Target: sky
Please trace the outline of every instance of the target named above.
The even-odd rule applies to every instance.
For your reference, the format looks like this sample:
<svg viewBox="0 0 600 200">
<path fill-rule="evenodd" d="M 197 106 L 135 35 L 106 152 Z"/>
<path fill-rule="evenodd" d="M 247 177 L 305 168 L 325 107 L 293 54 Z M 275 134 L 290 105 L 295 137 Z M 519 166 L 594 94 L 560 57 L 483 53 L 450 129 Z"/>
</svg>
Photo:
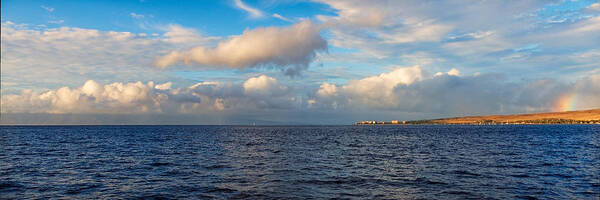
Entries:
<svg viewBox="0 0 600 200">
<path fill-rule="evenodd" d="M 0 124 L 242 124 L 349 124 L 363 120 L 410 120 L 470 115 L 548 112 L 600 108 L 600 2 L 591 0 L 449 1 L 274 0 L 172 1 L 143 0 L 127 1 L 30 1 L 2 0 L 1 5 L 1 97 Z"/>
</svg>

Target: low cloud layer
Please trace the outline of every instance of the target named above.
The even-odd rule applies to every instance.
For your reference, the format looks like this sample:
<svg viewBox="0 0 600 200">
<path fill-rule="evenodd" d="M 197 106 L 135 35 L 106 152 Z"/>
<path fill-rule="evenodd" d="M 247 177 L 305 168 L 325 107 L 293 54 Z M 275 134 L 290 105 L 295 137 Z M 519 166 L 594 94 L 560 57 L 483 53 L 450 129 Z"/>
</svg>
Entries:
<svg viewBox="0 0 600 200">
<path fill-rule="evenodd" d="M 222 123 L 244 116 L 248 117 L 246 121 L 259 117 L 264 121 L 286 123 L 285 119 L 294 119 L 293 123 L 345 123 L 371 116 L 379 116 L 378 120 L 401 119 L 412 119 L 416 116 L 431 117 L 482 114 L 500 114 L 600 108 L 600 76 L 593 75 L 568 83 L 552 79 L 544 79 L 515 82 L 500 74 L 486 74 L 462 75 L 456 68 L 446 72 L 430 73 L 418 66 L 399 67 L 387 73 L 350 81 L 346 84 L 323 83 L 307 92 L 280 83 L 276 78 L 264 75 L 251 77 L 242 82 L 200 82 L 187 87 L 174 88 L 171 82 L 159 84 L 152 82 L 143 83 L 139 82 L 101 84 L 91 80 L 76 88 L 62 87 L 57 89 L 40 92 L 25 90 L 18 94 L 3 95 L 1 101 L 2 113 L 103 114 L 121 115 L 126 114 L 148 115 L 165 114 L 186 114 L 200 116 L 227 116 Z M 318 116 L 326 114 L 330 117 L 317 120 L 305 119 L 301 116 Z"/>
<path fill-rule="evenodd" d="M 241 84 L 217 82 L 201 82 L 188 87 L 171 89 L 172 83 L 156 84 L 151 81 L 146 83 L 138 82 L 123 83 L 119 82 L 107 84 L 100 84 L 93 80 L 88 80 L 81 86 L 76 88 L 62 87 L 55 90 L 40 92 L 29 90 L 24 90 L 19 94 L 7 94 L 2 96 L 1 103 L 2 113 L 51 113 L 55 114 L 68 113 L 91 114 L 128 114 L 135 113 L 139 114 L 150 113 L 201 113 L 228 110 L 279 109 L 289 109 L 297 104 L 296 100 L 290 94 L 290 88 L 280 85 L 276 79 L 265 75 L 253 77 Z"/>
<path fill-rule="evenodd" d="M 301 71 L 306 69 L 315 56 L 317 51 L 323 51 L 327 49 L 327 43 L 320 35 L 320 26 L 308 21 L 304 21 L 288 27 L 275 27 L 259 28 L 245 31 L 242 35 L 231 37 L 227 40 L 220 42 L 217 46 L 213 48 L 202 46 L 196 47 L 187 51 L 173 51 L 155 60 L 154 64 L 159 67 L 163 68 L 180 63 L 187 65 L 191 65 L 195 64 L 207 67 L 218 68 L 224 67 L 237 69 L 257 67 L 273 67 L 283 69 L 286 75 L 296 75 Z"/>
<path fill-rule="evenodd" d="M 480 114 L 558 111 L 578 109 L 590 109 L 600 107 L 600 76 L 594 75 L 581 79 L 573 83 L 566 83 L 551 79 L 545 79 L 526 82 L 512 82 L 502 75 L 498 74 L 469 75 L 461 76 L 457 69 L 453 69 L 445 73 L 440 72 L 430 75 L 418 66 L 411 67 L 399 67 L 391 72 L 352 81 L 344 85 L 336 85 L 324 82 L 308 101 L 309 108 L 321 109 L 344 110 L 349 109 L 354 110 L 367 109 L 371 112 L 379 112 L 383 110 L 394 110 L 408 112 L 420 112 L 458 115 L 469 114 Z M 564 102 L 564 98 L 570 99 Z"/>
</svg>

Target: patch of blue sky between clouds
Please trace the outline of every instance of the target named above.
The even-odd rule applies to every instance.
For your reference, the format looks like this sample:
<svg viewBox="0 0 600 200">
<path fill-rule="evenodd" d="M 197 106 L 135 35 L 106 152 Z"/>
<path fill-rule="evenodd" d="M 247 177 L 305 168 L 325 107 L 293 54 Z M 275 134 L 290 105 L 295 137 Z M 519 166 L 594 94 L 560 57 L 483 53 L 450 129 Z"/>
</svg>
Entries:
<svg viewBox="0 0 600 200">
<path fill-rule="evenodd" d="M 513 51 L 518 52 L 534 52 L 541 51 L 540 46 L 540 44 L 536 43 L 534 44 L 528 44 L 524 46 L 518 47 L 513 49 Z"/>
<path fill-rule="evenodd" d="M 556 4 L 549 4 L 545 6 L 540 10 L 536 13 L 537 19 L 546 23 L 554 23 L 573 22 L 582 19 L 586 18 L 591 17 L 591 15 L 580 12 L 592 4 L 598 2 L 595 0 L 580 0 L 574 1 L 570 0 L 566 0 Z"/>
<path fill-rule="evenodd" d="M 231 2 L 227 1 L 179 1 L 175 2 L 167 1 L 121 1 L 110 3 L 98 1 L 51 1 L 47 2 L 29 1 L 21 1 L 17 4 L 9 1 L 1 1 L 1 17 L 3 22 L 9 20 L 17 23 L 32 24 L 44 24 L 49 28 L 56 28 L 64 26 L 111 31 L 142 33 L 150 34 L 160 32 L 160 27 L 175 24 L 199 30 L 210 35 L 218 36 L 239 35 L 246 29 L 252 29 L 257 27 L 278 26 L 286 26 L 290 23 L 270 16 L 275 13 L 294 20 L 320 14 L 332 14 L 332 11 L 328 10 L 326 5 L 307 2 L 283 3 L 258 3 L 254 1 L 248 1 L 248 4 L 260 6 L 257 9 L 263 9 L 270 14 L 263 19 L 248 19 L 246 14 L 232 7 Z M 54 12 L 49 12 L 41 6 L 52 8 Z M 63 20 L 61 24 L 51 23 L 49 23 Z M 130 13 L 135 13 L 138 17 L 132 17 Z"/>
<path fill-rule="evenodd" d="M 344 48 L 331 45 L 328 48 L 328 52 L 333 53 L 356 53 L 360 51 L 359 49 L 348 48 Z"/>
</svg>

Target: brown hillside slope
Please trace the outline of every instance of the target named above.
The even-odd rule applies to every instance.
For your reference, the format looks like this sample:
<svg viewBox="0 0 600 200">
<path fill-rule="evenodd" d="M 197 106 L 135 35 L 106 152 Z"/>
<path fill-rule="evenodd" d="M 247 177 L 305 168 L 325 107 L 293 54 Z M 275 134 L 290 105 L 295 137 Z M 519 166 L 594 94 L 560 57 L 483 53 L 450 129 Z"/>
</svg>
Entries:
<svg viewBox="0 0 600 200">
<path fill-rule="evenodd" d="M 431 123 L 454 124 L 463 124 L 486 123 L 543 123 L 555 121 L 556 122 L 558 120 L 576 122 L 596 122 L 600 121 L 600 109 L 594 109 L 590 110 L 572 111 L 563 112 L 543 113 L 527 114 L 505 115 L 474 116 L 461 117 L 429 120 L 427 120 Z"/>
</svg>

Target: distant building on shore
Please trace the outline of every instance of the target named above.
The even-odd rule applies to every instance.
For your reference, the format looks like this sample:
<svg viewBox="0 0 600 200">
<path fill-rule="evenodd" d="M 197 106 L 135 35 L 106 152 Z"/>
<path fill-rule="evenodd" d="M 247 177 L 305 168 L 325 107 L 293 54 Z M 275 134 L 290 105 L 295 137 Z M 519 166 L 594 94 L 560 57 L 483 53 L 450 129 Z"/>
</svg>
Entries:
<svg viewBox="0 0 600 200">
<path fill-rule="evenodd" d="M 357 125 L 374 124 L 377 124 L 377 121 L 373 120 L 371 121 L 362 121 L 354 123 Z"/>
</svg>

